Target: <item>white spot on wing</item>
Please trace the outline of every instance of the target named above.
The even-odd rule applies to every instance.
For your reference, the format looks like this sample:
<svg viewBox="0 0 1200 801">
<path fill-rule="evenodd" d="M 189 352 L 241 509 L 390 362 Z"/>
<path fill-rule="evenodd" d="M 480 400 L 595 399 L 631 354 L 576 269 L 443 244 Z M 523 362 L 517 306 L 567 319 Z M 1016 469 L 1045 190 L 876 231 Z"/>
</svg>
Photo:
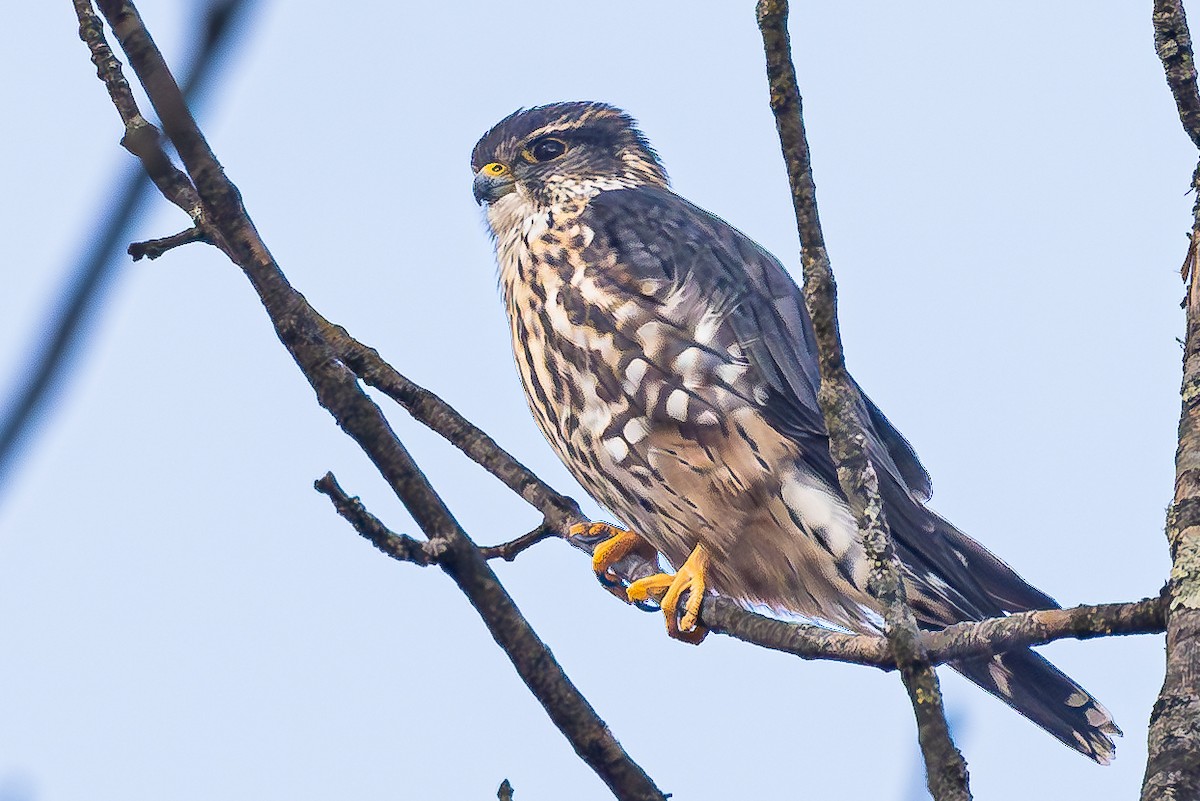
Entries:
<svg viewBox="0 0 1200 801">
<path fill-rule="evenodd" d="M 643 279 L 639 284 L 639 289 L 640 293 L 646 296 L 653 296 L 669 282 L 657 279 Z"/>
<path fill-rule="evenodd" d="M 629 454 L 629 450 L 628 445 L 622 437 L 614 437 L 603 440 L 603 445 L 615 462 L 620 462 L 627 458 Z"/>
<path fill-rule="evenodd" d="M 749 370 L 747 365 L 724 363 L 716 367 L 714 371 L 718 379 L 731 387 L 735 387 L 744 374 Z"/>
<path fill-rule="evenodd" d="M 624 324 L 639 315 L 641 308 L 635 301 L 629 300 L 616 307 L 612 312 L 613 316 L 618 324 Z"/>
<path fill-rule="evenodd" d="M 694 337 L 697 342 L 703 345 L 711 345 L 719 330 L 723 317 L 710 307 L 705 311 L 695 329 L 694 333 Z"/>
<path fill-rule="evenodd" d="M 675 359 L 673 363 L 673 369 L 687 380 L 693 372 L 697 371 L 700 363 L 702 352 L 699 348 L 693 347 L 689 347 L 682 351 Z"/>
<path fill-rule="evenodd" d="M 840 559 L 857 544 L 857 526 L 845 502 L 833 495 L 818 479 L 797 472 L 791 474 L 783 483 L 782 496 L 785 503 L 804 523 L 811 530 L 822 529 L 830 551 L 835 558 Z"/>
<path fill-rule="evenodd" d="M 650 364 L 643 359 L 635 358 L 627 366 L 625 370 L 625 379 L 623 387 L 627 394 L 632 395 L 636 393 L 641 385 Z"/>
<path fill-rule="evenodd" d="M 658 320 L 652 320 L 639 327 L 634 337 L 642 346 L 647 353 L 652 354 L 659 352 L 667 340 L 664 330 L 666 326 Z"/>
<path fill-rule="evenodd" d="M 621 433 L 630 444 L 636 444 L 646 437 L 649 433 L 649 429 L 644 419 L 640 417 L 634 417 L 627 421 Z"/>
<path fill-rule="evenodd" d="M 672 418 L 681 422 L 686 422 L 689 397 L 686 391 L 679 389 L 675 389 L 668 397 L 666 403 L 666 412 Z"/>
</svg>

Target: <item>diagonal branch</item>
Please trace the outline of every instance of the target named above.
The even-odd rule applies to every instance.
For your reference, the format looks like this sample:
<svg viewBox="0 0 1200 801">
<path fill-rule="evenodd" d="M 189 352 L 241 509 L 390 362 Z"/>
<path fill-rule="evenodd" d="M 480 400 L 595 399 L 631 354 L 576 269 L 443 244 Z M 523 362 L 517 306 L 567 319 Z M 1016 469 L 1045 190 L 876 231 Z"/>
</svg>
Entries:
<svg viewBox="0 0 1200 801">
<path fill-rule="evenodd" d="M 201 134 L 167 66 L 131 2 L 119 0 L 100 0 L 99 5 L 159 116 L 196 189 L 210 223 L 227 246 L 230 257 L 243 270 L 258 293 L 281 340 L 311 384 L 319 401 L 368 455 L 438 552 L 438 563 L 471 601 L 523 680 L 579 755 L 620 799 L 662 801 L 666 797 L 628 755 L 590 705 L 563 672 L 546 646 L 542 643 L 389 426 L 378 406 L 364 393 L 353 373 L 341 361 L 331 343 L 334 328 L 289 284 L 254 227 L 241 202 L 240 194 L 229 180 Z"/>
<path fill-rule="evenodd" d="M 440 434 L 471 459 L 494 475 L 515 493 L 544 514 L 547 524 L 564 533 L 571 525 L 585 521 L 575 500 L 557 492 L 504 450 L 490 437 L 435 394 L 411 381 L 382 359 L 377 351 L 351 337 L 344 329 L 337 327 L 332 342 L 344 362 L 367 384 L 380 390 L 407 411 L 413 418 Z"/>
<path fill-rule="evenodd" d="M 354 339 L 341 326 L 334 326 L 331 341 L 343 361 L 367 384 L 380 390 L 403 408 L 416 420 L 440 435 L 489 472 L 520 497 L 543 514 L 545 524 L 575 547 L 591 555 L 600 540 L 584 536 L 568 536 L 567 531 L 574 524 L 586 521 L 576 501 L 556 491 L 501 447 L 488 435 L 469 421 L 436 394 L 414 383 L 381 358 L 376 350 Z M 610 568 L 627 584 L 660 572 L 656 562 L 633 552 Z"/>
<path fill-rule="evenodd" d="M 359 498 L 348 496 L 341 487 L 332 473 L 328 473 L 314 483 L 314 489 L 329 497 L 339 515 L 348 521 L 357 532 L 385 554 L 397 560 L 427 566 L 437 563 L 438 549 L 426 541 L 421 541 L 407 535 L 395 533 L 366 508 Z M 555 532 L 543 524 L 533 530 L 501 545 L 478 548 L 484 559 L 502 558 L 506 561 L 512 561 L 523 551 L 544 539 L 555 536 Z"/>
<path fill-rule="evenodd" d="M 27 350 L 27 361 L 13 374 L 11 396 L 0 402 L 0 488 L 13 477 L 21 446 L 30 442 L 35 431 L 47 423 L 46 409 L 55 390 L 63 385 L 71 370 L 69 357 L 78 351 L 119 265 L 116 253 L 149 193 L 150 174 L 165 176 L 166 172 L 143 160 L 144 170 L 123 169 L 120 184 L 109 189 L 99 210 L 97 224 L 75 262 L 68 268 L 63 286 L 36 327 Z M 185 96 L 198 96 L 211 84 L 215 64 L 246 28 L 243 15 L 254 0 L 209 0 L 194 4 L 203 10 L 191 37 L 195 44 L 184 87 Z M 78 32 L 91 51 L 93 62 L 119 108 L 127 108 L 126 98 L 133 98 L 103 37 L 101 25 L 87 1 L 75 4 L 81 24 Z M 143 139 L 126 135 L 122 144 L 139 156 Z M 184 178 L 179 187 L 185 192 L 190 183 Z M 181 197 L 183 207 L 191 208 L 185 197 Z M 157 132 L 147 140 L 157 144 Z M 160 183 L 166 193 L 174 191 Z M 169 170 L 175 169 L 164 159 Z"/>
<path fill-rule="evenodd" d="M 90 0 L 73 0 L 80 26 L 80 38 L 88 45 L 98 75 L 105 84 L 111 99 L 125 126 L 126 131 L 121 143 L 129 152 L 140 159 L 147 174 L 166 198 L 189 214 L 198 223 L 201 218 L 201 204 L 195 189 L 187 175 L 174 166 L 161 144 L 161 136 L 157 128 L 143 117 L 138 108 L 130 86 L 124 75 L 119 62 L 106 42 L 100 20 L 93 10 Z"/>
<path fill-rule="evenodd" d="M 1175 495 L 1167 516 L 1166 532 L 1173 562 L 1168 588 L 1166 671 L 1163 686 L 1150 718 L 1147 767 L 1142 790 L 1142 801 L 1164 798 L 1200 798 L 1200 662 L 1200 281 L 1194 264 L 1200 237 L 1200 194 L 1193 208 L 1193 231 L 1184 276 L 1188 282 L 1182 389 L 1182 404 L 1176 460 Z M 1155 0 L 1153 8 L 1154 40 L 1182 125 L 1193 142 L 1200 148 L 1200 96 L 1190 36 L 1181 0 Z M 1193 189 L 1200 187 L 1200 164 L 1192 178 Z"/>
<path fill-rule="evenodd" d="M 315 489 L 329 497 L 339 515 L 349 522 L 354 529 L 383 553 L 397 560 L 427 566 L 435 563 L 436 557 L 428 542 L 422 542 L 411 537 L 393 532 L 365 507 L 359 498 L 347 496 L 332 473 L 328 472 L 314 483 Z"/>
<path fill-rule="evenodd" d="M 774 112 L 788 174 L 802 248 L 805 302 L 815 331 L 821 380 L 818 398 L 828 429 L 831 455 L 838 468 L 839 481 L 857 520 L 871 566 L 868 588 L 882 606 L 888 641 L 914 707 L 930 792 L 937 801 L 970 798 L 965 761 L 952 742 L 944 713 L 937 677 L 924 650 L 916 622 L 906 600 L 901 570 L 884 515 L 876 473 L 866 453 L 862 422 L 855 411 L 860 398 L 846 370 L 837 322 L 836 289 L 819 219 L 809 151 L 787 27 L 788 5 L 786 0 L 760 0 L 757 11 L 766 57 L 771 107 Z"/>
</svg>

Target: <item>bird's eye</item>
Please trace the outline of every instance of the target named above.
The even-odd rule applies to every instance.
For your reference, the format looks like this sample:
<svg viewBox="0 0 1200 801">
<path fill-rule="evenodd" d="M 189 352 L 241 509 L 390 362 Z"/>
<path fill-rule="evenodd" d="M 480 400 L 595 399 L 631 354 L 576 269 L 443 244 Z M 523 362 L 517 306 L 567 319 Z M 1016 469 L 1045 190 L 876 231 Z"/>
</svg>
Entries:
<svg viewBox="0 0 1200 801">
<path fill-rule="evenodd" d="M 565 153 L 567 149 L 566 144 L 561 140 L 554 138 L 542 138 L 533 143 L 529 148 L 529 152 L 534 162 L 546 162 L 557 158 Z"/>
</svg>

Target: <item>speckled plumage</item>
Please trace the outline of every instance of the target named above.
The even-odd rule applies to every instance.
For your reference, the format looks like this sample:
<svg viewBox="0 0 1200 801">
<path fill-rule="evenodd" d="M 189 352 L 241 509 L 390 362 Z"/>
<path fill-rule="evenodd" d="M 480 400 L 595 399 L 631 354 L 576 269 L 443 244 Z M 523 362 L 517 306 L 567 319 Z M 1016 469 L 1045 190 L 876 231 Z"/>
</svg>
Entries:
<svg viewBox="0 0 1200 801">
<path fill-rule="evenodd" d="M 588 491 L 678 568 L 700 542 L 712 553 L 708 585 L 719 593 L 864 631 L 879 627 L 875 603 L 866 590 L 867 562 L 853 517 L 840 491 L 816 397 L 819 380 L 811 329 L 798 288 L 777 260 L 740 232 L 672 192 L 656 155 L 625 114 L 601 103 L 563 103 L 522 111 L 502 120 L 480 140 L 472 156 L 477 198 L 487 202 L 517 364 L 535 419 L 555 451 Z M 925 507 L 930 481 L 909 444 L 863 394 L 862 417 L 915 615 L 928 628 L 1056 604 L 997 558 Z M 1102 763 L 1111 759 L 1116 726 L 1099 703 L 1037 654 L 1024 650 L 953 666 L 1073 747 Z"/>
</svg>

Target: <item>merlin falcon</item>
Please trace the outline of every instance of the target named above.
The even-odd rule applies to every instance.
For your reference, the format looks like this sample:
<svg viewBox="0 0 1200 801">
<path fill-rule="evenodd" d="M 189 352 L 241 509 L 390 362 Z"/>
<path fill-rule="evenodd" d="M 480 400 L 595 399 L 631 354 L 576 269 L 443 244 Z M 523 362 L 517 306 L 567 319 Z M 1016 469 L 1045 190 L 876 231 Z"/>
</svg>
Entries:
<svg viewBox="0 0 1200 801">
<path fill-rule="evenodd" d="M 627 528 L 588 523 L 586 533 L 607 535 L 592 557 L 597 576 L 611 586 L 618 581 L 610 568 L 632 552 L 663 556 L 677 572 L 645 578 L 619 590 L 632 602 L 658 602 L 672 637 L 696 643 L 706 634 L 697 619 L 706 591 L 872 634 L 881 630 L 880 607 L 866 589 L 869 566 L 857 525 L 839 485 L 817 396 L 819 378 L 814 337 L 801 292 L 778 260 L 731 225 L 673 193 L 658 155 L 627 114 L 603 103 L 570 101 L 517 111 L 488 130 L 473 150 L 474 192 L 493 234 L 516 362 L 534 418 L 551 445 L 578 481 Z M 930 630 L 1019 611 L 1059 607 L 998 558 L 926 507 L 932 484 L 912 447 L 862 392 L 860 413 L 911 605 L 921 627 Z M 1112 760 L 1119 728 L 1095 698 L 1038 654 L 1020 648 L 997 656 L 959 660 L 951 666 L 1066 744 L 1103 765 Z"/>
</svg>

